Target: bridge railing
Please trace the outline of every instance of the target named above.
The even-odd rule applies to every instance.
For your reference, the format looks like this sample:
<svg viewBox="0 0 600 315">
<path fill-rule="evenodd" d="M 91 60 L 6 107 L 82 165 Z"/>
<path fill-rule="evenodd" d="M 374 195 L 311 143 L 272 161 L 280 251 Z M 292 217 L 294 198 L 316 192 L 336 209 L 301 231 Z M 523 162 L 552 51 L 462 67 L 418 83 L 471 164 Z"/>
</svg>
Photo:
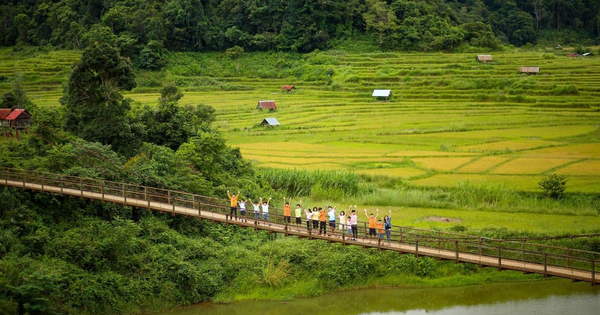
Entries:
<svg viewBox="0 0 600 315">
<path fill-rule="evenodd" d="M 563 268 L 574 274 L 576 271 L 587 273 L 594 279 L 600 264 L 598 260 L 600 253 L 521 241 L 493 239 L 469 235 L 399 226 L 394 226 L 391 231 L 391 245 L 402 248 L 403 244 L 413 246 L 415 255 L 428 254 L 437 250 L 438 256 L 444 254 L 447 259 L 465 260 L 490 265 L 490 259 L 498 259 L 497 268 L 503 268 L 502 260 L 509 260 L 513 263 L 522 264 L 521 269 L 528 270 L 528 264 L 543 265 L 545 270 L 549 267 Z M 159 205 L 163 211 L 176 213 L 177 207 L 196 209 L 201 213 L 212 215 L 218 213 L 225 214 L 229 213 L 228 200 L 179 191 L 119 182 L 50 173 L 38 171 L 0 168 L 0 178 L 7 181 L 12 181 L 25 188 L 33 188 L 26 186 L 33 184 L 41 186 L 41 191 L 49 191 L 43 187 L 55 187 L 53 192 L 86 195 L 86 197 L 99 199 L 131 205 L 135 200 L 138 207 Z M 358 221 L 358 239 L 364 244 L 369 243 L 385 248 L 387 242 L 386 237 L 380 238 L 380 230 L 376 228 L 376 236 L 370 236 L 367 222 Z M 285 225 L 282 208 L 270 206 L 270 222 Z M 338 222 L 334 235 L 344 240 L 351 238 L 345 228 L 340 230 Z M 247 209 L 247 218 L 253 218 L 252 209 Z M 326 222 L 328 234 L 332 234 L 327 220 Z M 318 230 L 311 230 L 312 234 L 318 234 Z M 305 227 L 304 219 L 301 227 Z M 546 270 L 540 272 L 546 274 Z"/>
</svg>

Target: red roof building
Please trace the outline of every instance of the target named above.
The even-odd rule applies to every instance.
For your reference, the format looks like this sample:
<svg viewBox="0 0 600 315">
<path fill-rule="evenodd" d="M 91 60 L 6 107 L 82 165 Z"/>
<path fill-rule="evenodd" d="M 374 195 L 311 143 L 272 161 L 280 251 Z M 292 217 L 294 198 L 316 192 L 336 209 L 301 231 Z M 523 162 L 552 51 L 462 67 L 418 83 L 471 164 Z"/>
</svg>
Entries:
<svg viewBox="0 0 600 315">
<path fill-rule="evenodd" d="M 24 109 L 0 109 L 0 125 L 5 126 L 9 126 L 15 129 L 23 129 L 31 124 L 31 120 L 32 116 Z"/>
<path fill-rule="evenodd" d="M 0 121 L 2 120 L 6 120 L 4 119 L 9 115 L 12 110 L 13 109 L 6 109 L 2 108 L 4 109 L 0 109 Z"/>
<path fill-rule="evenodd" d="M 291 92 L 290 91 L 293 89 L 295 89 L 295 86 L 293 85 L 284 85 L 281 89 L 285 91 Z"/>
<path fill-rule="evenodd" d="M 276 110 L 277 108 L 275 101 L 271 100 L 266 100 L 268 101 L 259 101 L 257 107 L 255 108 L 260 109 Z"/>
</svg>

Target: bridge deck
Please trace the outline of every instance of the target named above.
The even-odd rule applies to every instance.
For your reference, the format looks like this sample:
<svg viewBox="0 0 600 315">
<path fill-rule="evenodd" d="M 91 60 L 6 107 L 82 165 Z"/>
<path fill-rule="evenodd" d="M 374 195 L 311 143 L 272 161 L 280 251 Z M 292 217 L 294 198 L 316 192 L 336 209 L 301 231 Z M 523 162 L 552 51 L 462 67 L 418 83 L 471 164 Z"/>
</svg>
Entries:
<svg viewBox="0 0 600 315">
<path fill-rule="evenodd" d="M 29 182 L 5 179 L 0 184 L 8 186 L 36 191 L 74 196 L 89 199 L 115 203 L 165 212 L 232 224 L 240 226 L 312 239 L 317 239 L 349 245 L 358 245 L 367 248 L 375 248 L 417 255 L 426 256 L 499 268 L 534 273 L 571 279 L 577 281 L 585 281 L 594 284 L 600 282 L 592 259 L 592 270 L 584 270 L 548 264 L 529 262 L 524 259 L 520 260 L 503 258 L 500 250 L 500 257 L 464 252 L 457 250 L 451 250 L 421 246 L 417 244 L 411 244 L 399 242 L 393 242 L 389 245 L 379 241 L 363 238 L 359 238 L 355 241 L 350 240 L 346 235 L 321 235 L 311 232 L 305 228 L 275 223 L 266 224 L 262 221 L 256 222 L 252 220 L 244 221 L 227 219 L 226 214 L 167 203 L 127 197 L 90 191 Z"/>
</svg>

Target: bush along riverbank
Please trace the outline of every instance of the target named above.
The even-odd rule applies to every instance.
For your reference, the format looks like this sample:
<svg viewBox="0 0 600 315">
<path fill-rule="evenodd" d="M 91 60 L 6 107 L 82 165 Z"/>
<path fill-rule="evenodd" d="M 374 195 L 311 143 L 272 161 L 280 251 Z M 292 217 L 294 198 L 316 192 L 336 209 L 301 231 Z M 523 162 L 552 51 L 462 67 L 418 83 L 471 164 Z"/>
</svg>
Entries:
<svg viewBox="0 0 600 315">
<path fill-rule="evenodd" d="M 0 194 L 0 307 L 5 314 L 132 314 L 207 301 L 225 302 L 251 299 L 284 300 L 321 294 L 329 291 L 379 286 L 447 286 L 510 280 L 540 279 L 539 276 L 497 271 L 491 268 L 481 269 L 473 265 L 452 263 L 351 246 L 346 247 L 321 241 L 308 241 L 187 218 L 174 217 L 113 205 L 42 194 L 35 194 L 3 188 Z"/>
</svg>

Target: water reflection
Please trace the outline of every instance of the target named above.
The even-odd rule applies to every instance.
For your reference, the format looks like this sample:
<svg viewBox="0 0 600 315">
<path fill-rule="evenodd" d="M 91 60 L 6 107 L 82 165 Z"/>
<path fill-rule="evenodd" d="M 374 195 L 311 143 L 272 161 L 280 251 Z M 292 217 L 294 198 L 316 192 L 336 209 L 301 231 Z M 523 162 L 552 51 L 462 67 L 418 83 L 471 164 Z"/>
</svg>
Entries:
<svg viewBox="0 0 600 315">
<path fill-rule="evenodd" d="M 594 287 L 585 283 L 572 283 L 566 280 L 544 281 L 520 283 L 501 283 L 438 289 L 375 289 L 335 293 L 314 298 L 302 299 L 286 302 L 243 302 L 224 305 L 206 304 L 187 307 L 163 313 L 163 315 L 196 315 L 205 314 L 228 315 L 252 315 L 256 314 L 281 315 L 342 314 L 346 315 L 363 314 L 402 314 L 413 315 L 424 314 L 447 315 L 484 314 L 488 315 L 503 314 L 524 314 L 531 315 L 542 314 L 546 315 L 571 314 L 593 315 L 600 314 L 600 287 Z"/>
</svg>

